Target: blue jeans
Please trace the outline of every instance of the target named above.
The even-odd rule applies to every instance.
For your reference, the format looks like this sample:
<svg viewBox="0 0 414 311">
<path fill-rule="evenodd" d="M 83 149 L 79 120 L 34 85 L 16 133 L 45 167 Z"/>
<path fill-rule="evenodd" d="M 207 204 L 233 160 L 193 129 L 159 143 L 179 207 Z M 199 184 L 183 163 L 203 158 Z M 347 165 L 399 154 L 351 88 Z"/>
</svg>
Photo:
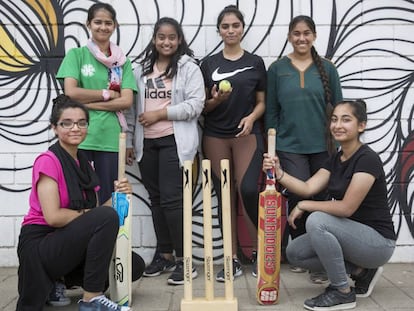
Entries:
<svg viewBox="0 0 414 311">
<path fill-rule="evenodd" d="M 306 233 L 291 241 L 287 247 L 286 254 L 290 263 L 295 266 L 299 266 L 314 271 L 326 271 L 332 286 L 338 288 L 344 288 L 348 287 L 347 274 L 351 274 L 355 272 L 358 267 L 367 268 L 376 268 L 383 265 L 388 262 L 393 253 L 396 241 L 384 238 L 381 234 L 371 227 L 347 218 L 338 217 L 322 212 L 312 212 L 306 222 Z"/>
</svg>

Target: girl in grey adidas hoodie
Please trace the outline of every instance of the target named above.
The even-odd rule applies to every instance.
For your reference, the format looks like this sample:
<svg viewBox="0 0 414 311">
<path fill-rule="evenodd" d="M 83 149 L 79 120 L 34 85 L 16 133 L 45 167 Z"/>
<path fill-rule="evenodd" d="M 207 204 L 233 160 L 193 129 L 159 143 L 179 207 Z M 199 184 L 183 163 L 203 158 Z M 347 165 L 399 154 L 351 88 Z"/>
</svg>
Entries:
<svg viewBox="0 0 414 311">
<path fill-rule="evenodd" d="M 157 240 L 157 251 L 152 262 L 145 270 L 144 276 L 156 276 L 166 271 L 175 269 L 168 279 L 168 283 L 174 285 L 183 284 L 183 228 L 182 224 L 183 212 L 182 166 L 185 160 L 194 160 L 199 144 L 199 138 L 197 121 L 204 107 L 205 93 L 203 77 L 199 67 L 193 58 L 193 53 L 186 43 L 181 26 L 176 20 L 168 17 L 163 17 L 155 24 L 153 37 L 146 48 L 139 57 L 140 61 L 134 73 L 139 91 L 134 104 L 126 114 L 129 130 L 127 134 L 127 161 L 130 166 L 135 158 L 138 163 L 143 183 L 150 196 L 152 216 Z M 194 269 L 193 278 L 198 274 Z"/>
</svg>

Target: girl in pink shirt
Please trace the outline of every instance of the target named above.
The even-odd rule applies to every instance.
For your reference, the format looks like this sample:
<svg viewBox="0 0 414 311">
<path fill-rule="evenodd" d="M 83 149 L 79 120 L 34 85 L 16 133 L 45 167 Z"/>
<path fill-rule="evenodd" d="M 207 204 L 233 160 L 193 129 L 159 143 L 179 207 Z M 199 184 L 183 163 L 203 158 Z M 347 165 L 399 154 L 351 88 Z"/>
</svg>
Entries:
<svg viewBox="0 0 414 311">
<path fill-rule="evenodd" d="M 86 155 L 77 147 L 86 137 L 89 119 L 88 110 L 81 104 L 64 95 L 59 95 L 54 101 L 50 120 L 51 126 L 59 140 L 36 159 L 33 168 L 32 187 L 29 212 L 24 218 L 19 238 L 18 249 L 19 266 L 18 271 L 18 295 L 17 310 L 41 311 L 49 298 L 55 281 L 63 279 L 67 285 L 81 285 L 84 290 L 83 298 L 79 303 L 79 310 L 131 310 L 127 307 L 120 307 L 103 295 L 107 283 L 109 266 L 119 227 L 118 213 L 109 206 L 97 206 L 98 178 L 88 161 Z M 131 187 L 126 178 L 115 182 L 116 191 L 131 193 Z M 60 301 L 61 305 L 69 304 L 70 300 L 64 296 Z"/>
</svg>

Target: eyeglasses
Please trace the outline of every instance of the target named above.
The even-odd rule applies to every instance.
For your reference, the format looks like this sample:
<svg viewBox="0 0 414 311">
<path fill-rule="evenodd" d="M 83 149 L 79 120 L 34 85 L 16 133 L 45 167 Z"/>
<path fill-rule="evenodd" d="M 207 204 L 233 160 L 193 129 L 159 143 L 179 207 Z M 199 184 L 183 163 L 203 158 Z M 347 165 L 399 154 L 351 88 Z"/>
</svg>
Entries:
<svg viewBox="0 0 414 311">
<path fill-rule="evenodd" d="M 80 120 L 76 122 L 72 121 L 73 120 L 65 119 L 67 120 L 62 120 L 62 121 L 58 123 L 58 125 L 65 129 L 71 129 L 76 125 L 77 125 L 79 129 L 84 129 L 88 128 L 88 121 L 84 120 Z"/>
</svg>

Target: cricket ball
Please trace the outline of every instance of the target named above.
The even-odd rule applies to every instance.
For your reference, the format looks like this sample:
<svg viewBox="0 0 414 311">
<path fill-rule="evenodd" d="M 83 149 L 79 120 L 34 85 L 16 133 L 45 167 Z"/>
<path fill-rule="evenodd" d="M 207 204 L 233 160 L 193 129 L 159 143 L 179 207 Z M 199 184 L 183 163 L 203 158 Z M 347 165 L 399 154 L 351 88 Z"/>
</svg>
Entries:
<svg viewBox="0 0 414 311">
<path fill-rule="evenodd" d="M 223 92 L 227 92 L 231 90 L 231 83 L 227 80 L 222 80 L 221 82 L 220 80 L 219 86 L 219 90 Z"/>
</svg>

